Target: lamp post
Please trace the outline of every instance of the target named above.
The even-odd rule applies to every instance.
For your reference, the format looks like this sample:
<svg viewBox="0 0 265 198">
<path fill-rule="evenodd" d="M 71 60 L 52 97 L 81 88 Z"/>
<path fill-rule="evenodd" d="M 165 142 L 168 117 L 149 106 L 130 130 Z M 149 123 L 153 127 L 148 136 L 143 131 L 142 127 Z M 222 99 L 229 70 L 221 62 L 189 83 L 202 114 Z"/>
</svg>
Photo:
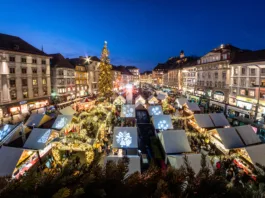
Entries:
<svg viewBox="0 0 265 198">
<path fill-rule="evenodd" d="M 260 66 L 255 64 L 254 66 L 258 67 L 259 69 L 259 78 L 258 93 L 258 98 L 255 111 L 254 122 L 257 118 L 258 111 L 259 105 L 260 95 L 260 91 L 261 77 L 261 67 Z"/>
</svg>

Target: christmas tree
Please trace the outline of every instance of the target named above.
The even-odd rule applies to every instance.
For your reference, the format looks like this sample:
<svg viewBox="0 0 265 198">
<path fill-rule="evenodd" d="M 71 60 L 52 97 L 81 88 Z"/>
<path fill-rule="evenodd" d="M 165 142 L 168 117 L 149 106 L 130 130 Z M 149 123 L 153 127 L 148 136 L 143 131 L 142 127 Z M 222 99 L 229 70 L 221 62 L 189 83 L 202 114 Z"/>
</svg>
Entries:
<svg viewBox="0 0 265 198">
<path fill-rule="evenodd" d="M 106 40 L 101 54 L 101 60 L 99 68 L 99 82 L 98 86 L 99 90 L 99 95 L 100 97 L 109 98 L 112 96 L 112 87 L 113 85 L 112 80 L 113 82 L 112 75 L 112 67 L 110 63 L 109 56 L 109 52 L 107 48 L 107 43 Z"/>
</svg>

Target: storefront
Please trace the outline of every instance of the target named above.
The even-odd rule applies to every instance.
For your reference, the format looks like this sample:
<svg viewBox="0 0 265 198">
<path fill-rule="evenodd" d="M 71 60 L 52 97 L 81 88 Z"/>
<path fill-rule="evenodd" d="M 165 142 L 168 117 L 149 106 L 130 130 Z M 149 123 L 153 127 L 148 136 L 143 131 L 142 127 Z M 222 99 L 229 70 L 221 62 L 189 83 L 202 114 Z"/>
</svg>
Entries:
<svg viewBox="0 0 265 198">
<path fill-rule="evenodd" d="M 28 106 L 27 101 L 22 101 L 20 102 L 21 112 L 23 114 L 27 114 L 28 112 Z"/>
<path fill-rule="evenodd" d="M 31 111 L 32 110 L 41 108 L 46 106 L 49 105 L 49 101 L 47 100 L 40 100 L 42 101 L 30 102 L 28 104 L 28 109 Z"/>
<path fill-rule="evenodd" d="M 200 97 L 192 95 L 189 95 L 188 100 L 192 101 L 190 102 L 195 102 L 195 103 L 199 104 L 200 98 Z"/>
<path fill-rule="evenodd" d="M 214 100 L 221 102 L 224 102 L 225 101 L 225 97 L 224 93 L 220 91 L 215 91 L 217 92 L 214 92 L 213 96 Z"/>
<path fill-rule="evenodd" d="M 10 107 L 9 110 L 11 115 L 16 115 L 20 113 L 21 112 L 20 107 L 21 106 L 12 106 L 14 107 Z"/>
<path fill-rule="evenodd" d="M 226 112 L 229 118 L 240 117 L 250 118 L 250 112 L 247 110 L 246 110 L 236 107 L 229 105 L 227 105 L 227 112 Z"/>
<path fill-rule="evenodd" d="M 231 96 L 229 98 L 229 104 L 235 106 L 236 106 L 236 100 L 237 102 L 236 97 L 232 96 Z"/>
<path fill-rule="evenodd" d="M 197 89 L 195 92 L 195 94 L 197 94 L 201 96 L 205 96 L 206 92 L 205 94 L 205 90 L 201 89 Z"/>
<path fill-rule="evenodd" d="M 214 110 L 220 111 L 221 112 L 225 112 L 226 104 L 219 102 L 211 100 L 210 101 L 210 107 Z"/>
<path fill-rule="evenodd" d="M 209 99 L 207 98 L 201 98 L 199 105 L 205 108 L 206 109 L 208 109 L 209 103 Z"/>
</svg>

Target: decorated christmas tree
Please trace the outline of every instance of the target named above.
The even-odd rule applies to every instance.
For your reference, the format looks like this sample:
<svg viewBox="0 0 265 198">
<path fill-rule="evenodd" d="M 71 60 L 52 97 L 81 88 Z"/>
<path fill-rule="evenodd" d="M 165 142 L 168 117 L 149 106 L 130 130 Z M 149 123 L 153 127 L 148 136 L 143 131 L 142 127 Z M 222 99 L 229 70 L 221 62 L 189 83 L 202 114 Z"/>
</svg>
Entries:
<svg viewBox="0 0 265 198">
<path fill-rule="evenodd" d="M 109 56 L 109 52 L 107 48 L 107 43 L 106 40 L 101 54 L 101 60 L 99 68 L 99 82 L 98 86 L 99 90 L 99 96 L 108 99 L 112 96 L 112 90 L 113 82 L 112 75 L 112 66 L 110 63 Z"/>
</svg>

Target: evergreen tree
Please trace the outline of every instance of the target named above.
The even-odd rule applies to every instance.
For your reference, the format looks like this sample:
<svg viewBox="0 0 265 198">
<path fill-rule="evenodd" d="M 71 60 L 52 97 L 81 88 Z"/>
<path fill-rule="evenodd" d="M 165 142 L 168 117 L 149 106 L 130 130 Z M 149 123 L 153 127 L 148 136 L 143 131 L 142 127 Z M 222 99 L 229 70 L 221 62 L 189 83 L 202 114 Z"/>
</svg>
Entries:
<svg viewBox="0 0 265 198">
<path fill-rule="evenodd" d="M 99 68 L 99 96 L 108 99 L 111 97 L 112 93 L 113 82 L 111 70 L 112 70 L 112 66 L 110 63 L 109 56 L 109 52 L 107 48 L 107 42 L 105 41 L 104 47 L 103 47 L 101 55 L 101 60 Z"/>
</svg>

